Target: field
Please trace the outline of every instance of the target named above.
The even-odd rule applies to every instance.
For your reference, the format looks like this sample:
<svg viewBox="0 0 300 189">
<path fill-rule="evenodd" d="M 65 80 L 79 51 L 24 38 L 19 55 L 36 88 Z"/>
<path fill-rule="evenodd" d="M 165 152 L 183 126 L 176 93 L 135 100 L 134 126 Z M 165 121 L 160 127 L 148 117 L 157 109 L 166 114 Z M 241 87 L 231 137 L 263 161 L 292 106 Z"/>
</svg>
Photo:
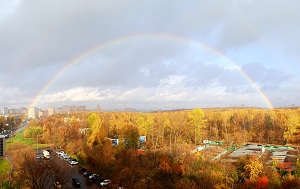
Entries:
<svg viewBox="0 0 300 189">
<path fill-rule="evenodd" d="M 16 137 L 10 138 L 6 141 L 6 147 L 7 151 L 9 149 L 11 144 L 16 143 L 21 143 L 27 146 L 31 146 L 33 148 L 31 149 L 36 149 L 48 147 L 50 145 L 48 144 L 38 144 L 36 139 L 34 138 L 25 138 L 23 134 L 23 130 L 22 132 L 18 132 L 15 136 Z"/>
<path fill-rule="evenodd" d="M 9 173 L 10 169 L 11 171 L 11 166 L 10 162 L 5 159 L 0 159 L 0 176 L 1 178 L 4 174 Z"/>
</svg>

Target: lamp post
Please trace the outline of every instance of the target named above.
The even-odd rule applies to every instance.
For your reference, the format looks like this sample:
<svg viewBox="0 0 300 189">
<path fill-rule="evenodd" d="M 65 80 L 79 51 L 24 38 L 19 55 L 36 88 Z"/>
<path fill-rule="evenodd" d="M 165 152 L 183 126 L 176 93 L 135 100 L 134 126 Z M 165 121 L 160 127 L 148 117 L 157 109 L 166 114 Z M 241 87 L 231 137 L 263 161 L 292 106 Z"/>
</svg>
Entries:
<svg viewBox="0 0 300 189">
<path fill-rule="evenodd" d="M 38 134 L 36 135 L 37 139 L 37 154 L 38 152 Z"/>
</svg>

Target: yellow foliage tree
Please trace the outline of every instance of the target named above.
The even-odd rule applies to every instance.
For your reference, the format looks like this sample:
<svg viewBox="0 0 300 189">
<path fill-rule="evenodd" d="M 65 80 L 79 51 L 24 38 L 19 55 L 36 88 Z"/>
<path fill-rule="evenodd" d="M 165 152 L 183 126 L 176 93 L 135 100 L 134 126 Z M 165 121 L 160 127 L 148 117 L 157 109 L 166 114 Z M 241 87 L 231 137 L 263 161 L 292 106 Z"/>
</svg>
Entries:
<svg viewBox="0 0 300 189">
<path fill-rule="evenodd" d="M 263 171 L 263 164 L 257 160 L 255 159 L 250 159 L 250 163 L 246 165 L 244 166 L 246 167 L 244 167 L 246 171 L 249 175 L 248 175 L 251 182 L 256 182 L 258 178 L 262 175 Z"/>
<path fill-rule="evenodd" d="M 196 108 L 189 114 L 189 118 L 191 122 L 194 126 L 194 141 L 196 145 L 199 139 L 202 140 L 203 138 L 203 129 L 205 125 L 204 113 L 202 109 L 200 108 Z"/>
<path fill-rule="evenodd" d="M 88 139 L 88 144 L 90 147 L 94 145 L 94 144 L 98 144 L 102 143 L 102 142 L 107 135 L 104 128 L 103 127 L 103 121 L 100 117 L 100 116 L 96 114 L 92 123 L 91 124 L 91 134 Z"/>
</svg>

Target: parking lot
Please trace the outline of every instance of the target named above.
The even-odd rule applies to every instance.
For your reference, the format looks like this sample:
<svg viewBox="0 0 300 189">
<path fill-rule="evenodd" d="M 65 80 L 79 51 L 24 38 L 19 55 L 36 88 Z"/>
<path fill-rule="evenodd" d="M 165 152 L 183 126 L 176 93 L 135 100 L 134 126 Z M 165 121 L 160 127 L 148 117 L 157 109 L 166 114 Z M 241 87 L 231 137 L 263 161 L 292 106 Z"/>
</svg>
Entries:
<svg viewBox="0 0 300 189">
<path fill-rule="evenodd" d="M 88 177 L 84 177 L 82 173 L 79 170 L 79 166 L 77 165 L 71 165 L 66 161 L 59 156 L 54 152 L 51 152 L 50 155 L 50 159 L 56 162 L 56 163 L 64 168 L 68 169 L 71 171 L 70 182 L 69 180 L 68 188 L 77 188 L 73 185 L 72 184 L 72 180 L 71 178 L 76 178 L 80 181 L 81 185 L 80 188 L 87 189 L 94 189 L 99 188 L 98 184 L 93 182 L 88 179 Z"/>
</svg>

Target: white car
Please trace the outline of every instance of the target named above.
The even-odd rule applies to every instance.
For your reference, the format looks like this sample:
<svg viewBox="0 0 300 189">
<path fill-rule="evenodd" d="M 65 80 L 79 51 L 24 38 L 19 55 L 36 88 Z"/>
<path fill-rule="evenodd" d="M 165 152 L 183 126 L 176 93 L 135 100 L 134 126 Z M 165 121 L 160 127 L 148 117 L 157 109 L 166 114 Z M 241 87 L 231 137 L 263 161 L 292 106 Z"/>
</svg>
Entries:
<svg viewBox="0 0 300 189">
<path fill-rule="evenodd" d="M 78 162 L 73 160 L 69 160 L 68 163 L 71 165 L 77 165 L 78 163 Z"/>
<path fill-rule="evenodd" d="M 55 188 L 61 189 L 62 188 L 62 184 L 61 186 L 60 182 L 57 181 L 55 182 L 54 183 Z"/>
<path fill-rule="evenodd" d="M 63 152 L 65 151 L 60 150 L 55 153 L 59 156 L 60 156 L 66 153 Z"/>
<path fill-rule="evenodd" d="M 65 159 L 69 159 L 70 157 L 70 156 L 66 154 L 62 154 L 64 155 L 61 155 L 61 158 Z"/>
<path fill-rule="evenodd" d="M 40 154 L 36 154 L 36 158 L 39 159 L 44 159 L 44 155 L 39 153 Z"/>
<path fill-rule="evenodd" d="M 106 186 L 112 182 L 108 179 L 106 179 L 104 180 L 100 183 L 98 184 L 101 186 Z"/>
</svg>

